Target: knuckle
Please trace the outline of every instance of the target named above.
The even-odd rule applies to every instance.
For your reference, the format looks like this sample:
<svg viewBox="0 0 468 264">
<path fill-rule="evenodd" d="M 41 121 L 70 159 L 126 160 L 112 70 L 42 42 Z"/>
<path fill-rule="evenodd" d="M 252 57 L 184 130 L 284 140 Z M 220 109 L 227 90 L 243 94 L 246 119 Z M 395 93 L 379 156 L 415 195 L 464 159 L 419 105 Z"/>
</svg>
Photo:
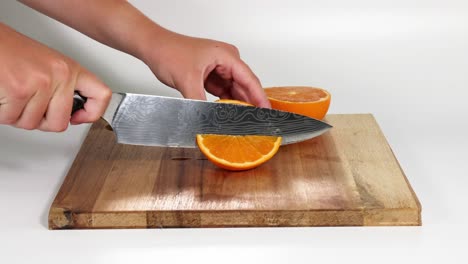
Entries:
<svg viewBox="0 0 468 264">
<path fill-rule="evenodd" d="M 218 44 L 217 46 L 221 47 L 228 53 L 232 54 L 236 56 L 239 56 L 240 54 L 239 49 L 234 45 L 228 43 L 222 42 L 218 42 Z"/>
<path fill-rule="evenodd" d="M 110 101 L 112 94 L 112 90 L 110 88 L 106 87 L 103 89 L 102 90 L 102 98 L 108 102 L 109 101 Z"/>
<path fill-rule="evenodd" d="M 30 89 L 30 87 L 26 85 L 18 85 L 14 87 L 13 88 L 10 94 L 11 98 L 16 101 L 24 101 L 29 99 L 33 93 L 32 89 Z"/>
<path fill-rule="evenodd" d="M 39 90 L 46 91 L 51 90 L 52 82 L 52 81 L 49 75 L 43 74 L 37 74 L 35 78 L 35 82 L 37 90 Z"/>
<path fill-rule="evenodd" d="M 51 65 L 52 69 L 54 73 L 58 78 L 62 80 L 66 80 L 69 79 L 72 74 L 73 70 L 73 66 L 68 62 L 62 59 L 57 59 L 53 61 L 52 60 Z"/>
<path fill-rule="evenodd" d="M 239 54 L 239 49 L 235 46 L 231 44 L 228 44 L 228 46 L 234 53 Z"/>
<path fill-rule="evenodd" d="M 51 90 L 52 82 L 51 77 L 49 74 L 39 71 L 37 72 L 33 72 L 29 74 L 26 78 L 20 78 L 10 83 L 9 87 L 7 91 L 8 95 L 6 96 L 15 101 L 26 101 L 30 99 L 36 92 L 41 91 L 47 91 Z"/>
</svg>

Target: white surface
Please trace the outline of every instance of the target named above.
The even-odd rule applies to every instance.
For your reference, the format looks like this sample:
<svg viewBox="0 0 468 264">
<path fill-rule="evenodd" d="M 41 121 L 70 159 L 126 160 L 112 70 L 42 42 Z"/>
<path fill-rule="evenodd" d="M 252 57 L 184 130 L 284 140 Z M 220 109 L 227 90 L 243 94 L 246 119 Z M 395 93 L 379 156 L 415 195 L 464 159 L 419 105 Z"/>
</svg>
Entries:
<svg viewBox="0 0 468 264">
<path fill-rule="evenodd" d="M 331 90 L 333 97 L 330 113 L 373 113 L 385 134 L 423 206 L 423 227 L 361 228 L 294 228 L 119 230 L 51 231 L 46 227 L 48 209 L 85 136 L 88 126 L 73 127 L 61 135 L 26 131 L 0 126 L 0 263 L 127 263 L 184 262 L 229 263 L 295 263 L 328 262 L 393 263 L 397 261 L 419 263 L 442 263 L 453 257 L 456 264 L 468 261 L 466 253 L 468 231 L 466 205 L 468 201 L 468 103 L 468 3 L 463 1 L 225 1 L 192 0 L 188 1 L 131 1 L 149 16 L 163 25 L 181 33 L 218 39 L 238 45 L 243 57 L 259 76 L 264 86 L 283 85 L 314 85 Z M 152 75 L 145 65 L 133 58 L 99 44 L 13 1 L 3 1 L 0 5 L 0 19 L 21 31 L 71 56 L 96 73 L 115 90 L 178 96 L 177 92 L 163 87 Z"/>
</svg>

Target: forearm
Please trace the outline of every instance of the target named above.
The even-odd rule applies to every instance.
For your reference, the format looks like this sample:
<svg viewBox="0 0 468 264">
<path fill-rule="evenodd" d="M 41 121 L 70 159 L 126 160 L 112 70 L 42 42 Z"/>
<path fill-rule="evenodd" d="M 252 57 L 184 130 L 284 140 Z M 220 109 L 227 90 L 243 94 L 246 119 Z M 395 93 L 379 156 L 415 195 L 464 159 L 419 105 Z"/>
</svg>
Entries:
<svg viewBox="0 0 468 264">
<path fill-rule="evenodd" d="M 168 33 L 168 31 L 155 23 L 125 0 L 69 0 L 65 1 L 55 0 L 19 0 L 24 4 L 77 30 L 102 43 L 109 46 L 142 59 L 149 43 L 153 43 L 155 39 Z"/>
</svg>

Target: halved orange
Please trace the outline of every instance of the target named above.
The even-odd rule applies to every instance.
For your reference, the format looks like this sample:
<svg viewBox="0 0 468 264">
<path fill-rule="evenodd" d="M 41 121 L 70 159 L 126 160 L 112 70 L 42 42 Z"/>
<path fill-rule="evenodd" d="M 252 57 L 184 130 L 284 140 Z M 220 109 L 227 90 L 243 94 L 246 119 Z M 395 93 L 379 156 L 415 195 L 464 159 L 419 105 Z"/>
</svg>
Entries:
<svg viewBox="0 0 468 264">
<path fill-rule="evenodd" d="M 248 135 L 226 135 L 204 134 L 198 134 L 196 137 L 197 144 L 202 153 L 213 163 L 219 167 L 229 170 L 238 171 L 252 169 L 264 163 L 273 157 L 277 152 L 281 144 L 282 138 L 278 136 Z M 245 102 L 234 100 L 221 99 L 216 102 L 225 103 L 251 105 Z"/>
<path fill-rule="evenodd" d="M 315 87 L 297 86 L 285 86 L 283 87 L 275 87 L 265 88 L 264 90 L 270 102 L 273 109 L 276 109 L 291 112 L 307 116 L 320 120 L 324 118 L 329 108 L 331 99 L 331 95 L 327 90 Z"/>
</svg>

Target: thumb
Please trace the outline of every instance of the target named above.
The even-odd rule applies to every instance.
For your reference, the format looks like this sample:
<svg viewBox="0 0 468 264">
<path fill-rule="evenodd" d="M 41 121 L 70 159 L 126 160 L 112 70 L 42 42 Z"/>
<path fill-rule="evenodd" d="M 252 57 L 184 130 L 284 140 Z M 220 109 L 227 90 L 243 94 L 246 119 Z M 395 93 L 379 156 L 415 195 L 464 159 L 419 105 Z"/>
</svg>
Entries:
<svg viewBox="0 0 468 264">
<path fill-rule="evenodd" d="M 84 108 L 79 110 L 74 113 L 70 120 L 71 124 L 91 123 L 96 121 L 102 116 L 108 105 L 111 98 L 112 93 L 111 89 L 102 82 L 93 74 L 84 69 L 82 69 L 77 78 L 75 90 L 83 96 L 87 98 Z"/>
</svg>

